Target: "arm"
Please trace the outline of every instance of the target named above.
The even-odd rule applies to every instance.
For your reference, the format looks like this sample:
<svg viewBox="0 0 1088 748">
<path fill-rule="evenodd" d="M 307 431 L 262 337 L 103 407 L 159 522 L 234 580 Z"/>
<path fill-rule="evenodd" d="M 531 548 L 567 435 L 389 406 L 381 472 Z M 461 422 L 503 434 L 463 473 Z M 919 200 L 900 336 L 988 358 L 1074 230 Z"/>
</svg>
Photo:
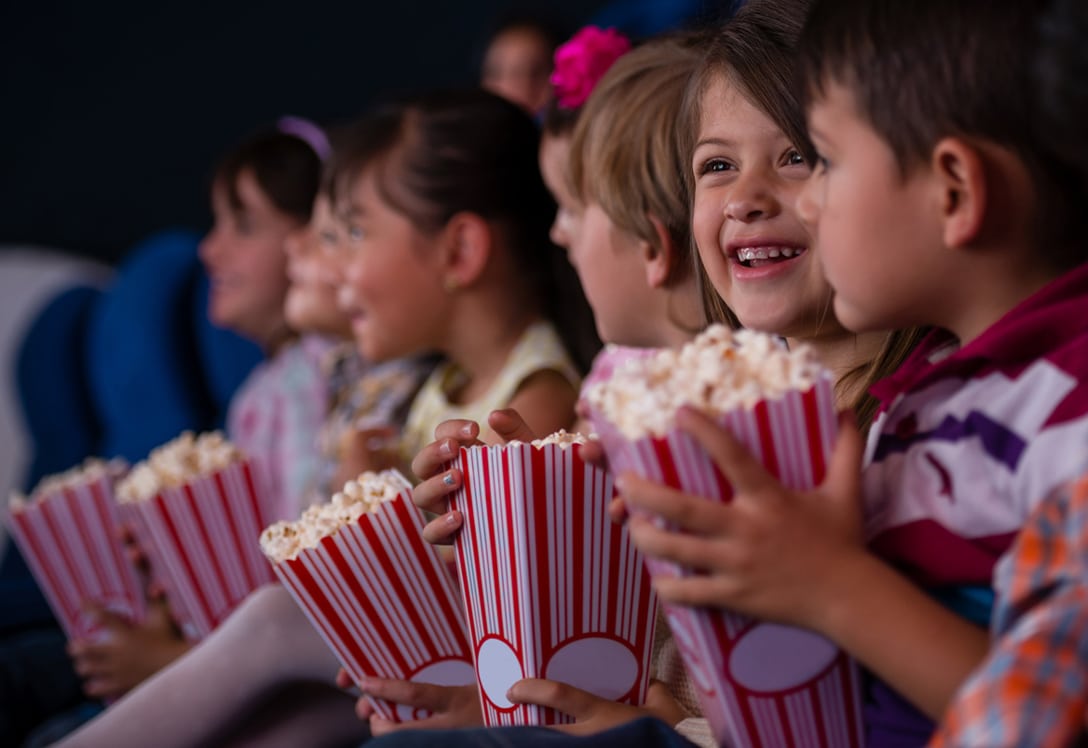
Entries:
<svg viewBox="0 0 1088 748">
<path fill-rule="evenodd" d="M 545 436 L 562 429 L 568 429 L 572 427 L 575 418 L 574 411 L 578 394 L 567 378 L 553 370 L 547 369 L 535 372 L 523 381 L 507 406 L 507 410 L 514 411 L 518 414 L 530 433 Z M 501 439 L 503 434 L 496 433 Z"/>
<path fill-rule="evenodd" d="M 1075 744 L 1086 728 L 1085 717 L 1088 706 L 1088 590 L 1084 585 L 1088 551 L 1088 481 L 1081 481 L 1070 495 L 1061 490 L 1044 501 L 1019 536 L 1007 559 L 998 567 L 997 584 L 1000 593 L 995 612 L 995 628 L 1000 635 L 985 662 L 964 685 L 944 717 L 932 746 L 987 745 L 1065 746 Z"/>
<path fill-rule="evenodd" d="M 861 438 L 853 424 L 844 422 L 824 484 L 809 492 L 790 491 L 769 475 L 732 436 L 701 414 L 683 410 L 678 424 L 706 449 L 736 490 L 731 503 L 719 504 L 626 475 L 620 479 L 624 503 L 674 522 L 682 532 L 662 530 L 646 519 L 631 520 L 631 537 L 644 553 L 708 572 L 701 576 L 654 580 L 661 598 L 672 603 L 724 607 L 756 617 L 812 629 L 828 637 L 934 718 L 941 714 L 958 686 L 984 656 L 988 643 L 986 632 L 943 608 L 905 578 L 866 550 L 862 540 L 860 486 Z"/>
</svg>

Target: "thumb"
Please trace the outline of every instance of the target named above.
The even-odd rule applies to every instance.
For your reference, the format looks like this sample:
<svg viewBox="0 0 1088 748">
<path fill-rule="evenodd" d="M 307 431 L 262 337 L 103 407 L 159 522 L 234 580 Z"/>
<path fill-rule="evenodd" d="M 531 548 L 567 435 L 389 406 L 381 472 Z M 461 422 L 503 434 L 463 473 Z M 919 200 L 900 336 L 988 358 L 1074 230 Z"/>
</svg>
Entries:
<svg viewBox="0 0 1088 748">
<path fill-rule="evenodd" d="M 488 424 L 504 442 L 517 441 L 530 442 L 537 438 L 516 410 L 508 408 L 494 411 L 488 416 Z"/>
</svg>

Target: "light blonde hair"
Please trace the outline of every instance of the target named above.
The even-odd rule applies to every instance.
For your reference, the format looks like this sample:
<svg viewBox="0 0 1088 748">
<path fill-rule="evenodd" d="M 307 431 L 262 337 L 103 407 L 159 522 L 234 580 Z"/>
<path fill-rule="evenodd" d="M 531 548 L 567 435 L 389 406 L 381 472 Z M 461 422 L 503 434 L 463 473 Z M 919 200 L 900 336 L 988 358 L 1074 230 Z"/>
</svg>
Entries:
<svg viewBox="0 0 1088 748">
<path fill-rule="evenodd" d="M 661 37 L 645 43 L 619 58 L 598 83 L 580 113 L 573 132 L 568 175 L 572 192 L 580 202 L 598 204 L 615 226 L 661 251 L 661 241 L 652 219 L 660 221 L 682 259 L 670 267 L 670 281 L 691 272 L 687 254 L 691 252 L 690 201 L 684 178 L 687 160 L 679 130 L 680 111 L 683 94 L 702 57 L 700 35 L 688 34 Z"/>
</svg>

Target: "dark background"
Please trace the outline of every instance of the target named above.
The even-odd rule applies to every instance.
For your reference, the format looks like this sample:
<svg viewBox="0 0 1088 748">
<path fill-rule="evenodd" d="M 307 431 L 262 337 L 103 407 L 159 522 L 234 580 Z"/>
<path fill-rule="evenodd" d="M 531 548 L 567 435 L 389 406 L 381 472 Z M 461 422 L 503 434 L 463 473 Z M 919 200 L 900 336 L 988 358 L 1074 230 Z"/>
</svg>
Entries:
<svg viewBox="0 0 1088 748">
<path fill-rule="evenodd" d="M 543 16 L 567 35 L 610 4 L 607 0 L 556 0 L 514 3 L 498 0 L 442 1 L 226 0 L 222 2 L 159 0 L 6 0 L 0 10 L 0 245 L 38 245 L 115 262 L 137 241 L 155 230 L 176 225 L 204 231 L 208 225 L 207 180 L 215 160 L 236 140 L 286 114 L 306 116 L 326 125 L 345 121 L 381 97 L 429 87 L 474 84 L 483 47 L 497 19 L 527 15 Z M 685 5 L 704 18 L 719 12 L 716 0 L 674 1 L 668 12 Z M 623 11 L 612 8 L 606 18 L 622 22 Z"/>
</svg>

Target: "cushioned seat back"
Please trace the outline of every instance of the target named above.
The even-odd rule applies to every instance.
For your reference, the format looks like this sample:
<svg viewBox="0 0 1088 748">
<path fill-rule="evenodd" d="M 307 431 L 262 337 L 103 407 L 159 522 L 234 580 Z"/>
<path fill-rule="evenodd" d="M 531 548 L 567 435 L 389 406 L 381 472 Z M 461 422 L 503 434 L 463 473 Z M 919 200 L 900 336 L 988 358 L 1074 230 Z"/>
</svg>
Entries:
<svg viewBox="0 0 1088 748">
<path fill-rule="evenodd" d="M 118 270 L 114 283 L 97 305 L 90 320 L 87 354 L 87 371 L 93 399 L 104 430 L 101 454 L 108 457 L 119 456 L 133 462 L 144 458 L 155 447 L 171 439 L 186 429 L 202 430 L 215 419 L 204 386 L 195 345 L 191 314 L 192 300 L 199 269 L 197 250 L 199 238 L 194 232 L 166 231 L 155 235 L 135 247 Z"/>
<path fill-rule="evenodd" d="M 23 490 L 31 490 L 43 476 L 67 469 L 99 450 L 103 430 L 93 406 L 84 366 L 88 320 L 103 294 L 97 287 L 74 286 L 59 293 L 41 310 L 26 330 L 16 355 L 16 384 L 26 430 L 30 439 L 31 459 L 23 481 Z"/>
</svg>

